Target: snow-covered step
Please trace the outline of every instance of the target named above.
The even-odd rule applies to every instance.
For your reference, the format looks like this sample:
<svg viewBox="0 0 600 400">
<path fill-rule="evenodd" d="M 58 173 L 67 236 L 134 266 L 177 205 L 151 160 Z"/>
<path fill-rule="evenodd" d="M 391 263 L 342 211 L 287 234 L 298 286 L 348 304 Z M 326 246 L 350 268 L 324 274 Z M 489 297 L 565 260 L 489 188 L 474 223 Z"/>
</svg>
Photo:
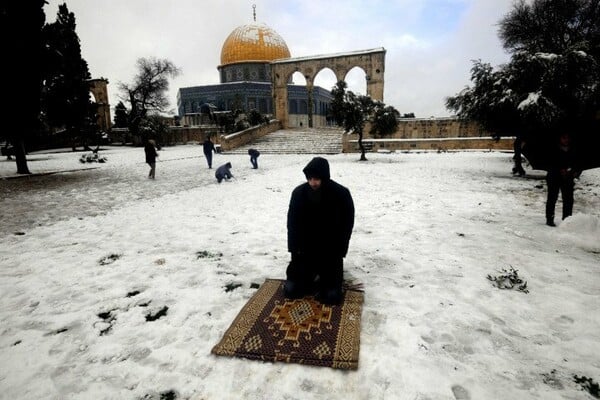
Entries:
<svg viewBox="0 0 600 400">
<path fill-rule="evenodd" d="M 300 129 L 280 130 L 264 136 L 246 145 L 224 152 L 228 154 L 245 154 L 250 147 L 257 148 L 262 154 L 334 154 L 341 153 L 342 149 L 342 131 L 337 129 L 316 129 Z"/>
</svg>

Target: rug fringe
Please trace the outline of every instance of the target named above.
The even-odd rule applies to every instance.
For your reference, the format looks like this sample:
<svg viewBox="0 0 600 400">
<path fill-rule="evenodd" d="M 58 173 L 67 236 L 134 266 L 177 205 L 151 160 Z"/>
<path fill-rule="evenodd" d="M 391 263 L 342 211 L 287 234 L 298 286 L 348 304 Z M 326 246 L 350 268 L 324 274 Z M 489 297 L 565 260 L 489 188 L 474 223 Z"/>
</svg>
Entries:
<svg viewBox="0 0 600 400">
<path fill-rule="evenodd" d="M 363 283 L 359 282 L 356 282 L 352 280 L 345 280 L 343 284 L 343 289 L 346 290 L 352 290 L 357 291 L 364 292 L 364 287 Z"/>
</svg>

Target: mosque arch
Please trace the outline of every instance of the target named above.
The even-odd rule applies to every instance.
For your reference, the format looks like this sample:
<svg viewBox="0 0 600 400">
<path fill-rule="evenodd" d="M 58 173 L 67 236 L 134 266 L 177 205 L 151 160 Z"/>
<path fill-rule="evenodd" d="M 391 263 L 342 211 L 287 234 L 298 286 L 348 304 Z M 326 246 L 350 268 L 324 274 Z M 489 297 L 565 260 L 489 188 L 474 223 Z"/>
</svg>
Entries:
<svg viewBox="0 0 600 400">
<path fill-rule="evenodd" d="M 304 127 L 308 126 L 308 119 L 307 115 L 308 103 L 308 99 L 306 91 L 307 81 L 303 74 L 299 71 L 293 71 L 288 80 L 288 117 L 289 127 Z"/>
<path fill-rule="evenodd" d="M 324 68 L 329 68 L 334 72 L 337 81 L 344 80 L 348 72 L 356 66 L 360 67 L 365 72 L 366 90 L 371 99 L 383 101 L 385 60 L 385 48 L 375 49 L 310 57 L 291 58 L 272 61 L 272 84 L 273 102 L 275 110 L 275 118 L 281 121 L 284 129 L 289 127 L 288 101 L 288 81 L 295 72 L 300 72 L 306 80 L 306 87 L 308 94 L 308 102 L 307 106 L 308 116 L 308 126 L 312 127 L 312 115 L 314 107 L 312 99 L 312 93 L 314 86 L 314 80 L 317 74 Z"/>
<path fill-rule="evenodd" d="M 334 72 L 331 68 L 327 66 L 323 66 L 320 70 L 316 72 L 314 81 L 314 85 L 319 86 L 325 89 L 330 91 L 334 87 L 337 82 L 336 76 Z"/>
<path fill-rule="evenodd" d="M 331 101 L 323 101 L 322 96 L 314 96 L 313 113 L 317 114 L 313 118 L 313 124 L 320 126 L 331 126 L 334 122 L 329 114 Z M 337 80 L 335 73 L 330 67 L 325 66 L 318 71 L 317 70 L 314 80 L 314 86 L 326 91 L 331 95 L 331 91 L 336 84 Z"/>
<path fill-rule="evenodd" d="M 291 75 L 291 79 L 288 81 L 296 85 L 306 85 L 306 79 L 303 74 L 299 71 L 294 71 Z"/>
<path fill-rule="evenodd" d="M 356 94 L 365 95 L 367 86 L 365 77 L 367 74 L 360 66 L 356 66 L 347 71 L 344 80 L 347 84 L 347 90 L 354 92 Z"/>
</svg>

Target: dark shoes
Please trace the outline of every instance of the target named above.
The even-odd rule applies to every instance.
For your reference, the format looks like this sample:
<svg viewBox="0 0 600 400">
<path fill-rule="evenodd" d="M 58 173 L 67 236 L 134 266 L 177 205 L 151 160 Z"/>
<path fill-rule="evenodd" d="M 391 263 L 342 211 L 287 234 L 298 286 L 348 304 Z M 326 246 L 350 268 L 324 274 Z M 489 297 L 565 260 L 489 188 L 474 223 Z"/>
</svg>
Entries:
<svg viewBox="0 0 600 400">
<path fill-rule="evenodd" d="M 512 170 L 513 175 L 517 175 L 521 176 L 521 177 L 525 175 L 526 172 L 525 171 L 523 168 L 518 168 L 514 167 Z"/>
<path fill-rule="evenodd" d="M 546 225 L 551 226 L 549 227 L 554 227 L 556 226 L 552 218 L 550 218 L 546 220 Z"/>
<path fill-rule="evenodd" d="M 290 299 L 297 299 L 305 297 L 305 296 L 314 294 L 314 287 L 306 286 L 290 280 L 286 280 L 284 284 L 284 297 Z M 337 289 L 327 289 L 321 290 L 316 293 L 315 298 L 318 302 L 328 305 L 339 305 L 341 302 L 343 297 L 343 293 L 341 288 Z"/>
<path fill-rule="evenodd" d="M 315 297 L 316 300 L 323 304 L 330 305 L 338 305 L 341 303 L 343 295 L 341 289 L 329 289 L 318 292 Z"/>
<path fill-rule="evenodd" d="M 306 286 L 290 280 L 286 280 L 284 284 L 284 294 L 285 298 L 294 299 L 298 299 L 303 297 L 306 295 L 310 294 Z"/>
</svg>

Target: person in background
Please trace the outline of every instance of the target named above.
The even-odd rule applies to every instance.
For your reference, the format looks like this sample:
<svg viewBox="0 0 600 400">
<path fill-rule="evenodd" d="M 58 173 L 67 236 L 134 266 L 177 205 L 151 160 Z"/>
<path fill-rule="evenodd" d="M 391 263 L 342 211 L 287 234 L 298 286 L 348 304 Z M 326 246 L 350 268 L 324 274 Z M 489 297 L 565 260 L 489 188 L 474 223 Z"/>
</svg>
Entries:
<svg viewBox="0 0 600 400">
<path fill-rule="evenodd" d="M 156 150 L 156 144 L 153 139 L 149 139 L 144 147 L 146 163 L 150 166 L 150 170 L 148 176 L 149 179 L 155 179 L 156 163 L 156 157 L 158 157 L 158 154 Z"/>
<path fill-rule="evenodd" d="M 287 298 L 299 298 L 313 294 L 317 300 L 324 304 L 339 304 L 343 297 L 343 259 L 347 253 L 354 223 L 355 208 L 350 191 L 330 178 L 329 162 L 324 158 L 315 156 L 303 170 L 307 182 L 296 187 L 292 193 L 287 216 L 288 250 L 291 254 L 291 260 L 286 271 L 286 280 L 284 284 L 284 293 Z"/>
<path fill-rule="evenodd" d="M 574 180 L 580 176 L 581 172 L 577 167 L 576 158 L 569 133 L 562 132 L 558 138 L 557 144 L 553 148 L 550 157 L 550 164 L 546 178 L 548 192 L 547 197 L 545 215 L 546 213 L 546 224 L 552 227 L 556 226 L 554 221 L 555 207 L 558 197 L 560 191 L 562 198 L 562 218 L 563 220 L 572 215 L 574 199 L 573 195 L 574 187 Z"/>
<path fill-rule="evenodd" d="M 253 167 L 253 169 L 257 169 L 258 167 L 257 159 L 260 155 L 260 152 L 257 150 L 253 148 L 252 148 L 248 150 L 248 153 L 250 157 L 250 161 Z"/>
<path fill-rule="evenodd" d="M 226 163 L 217 168 L 216 173 L 215 171 L 215 176 L 219 184 L 220 183 L 221 183 L 223 179 L 228 180 L 232 178 L 233 176 L 231 172 L 232 164 L 229 162 Z"/>
<path fill-rule="evenodd" d="M 210 139 L 210 135 L 207 135 L 205 140 L 203 143 L 203 152 L 207 160 L 209 170 L 210 169 L 212 168 L 212 160 L 213 152 L 217 153 L 216 152 L 216 149 L 213 143 Z"/>
</svg>

